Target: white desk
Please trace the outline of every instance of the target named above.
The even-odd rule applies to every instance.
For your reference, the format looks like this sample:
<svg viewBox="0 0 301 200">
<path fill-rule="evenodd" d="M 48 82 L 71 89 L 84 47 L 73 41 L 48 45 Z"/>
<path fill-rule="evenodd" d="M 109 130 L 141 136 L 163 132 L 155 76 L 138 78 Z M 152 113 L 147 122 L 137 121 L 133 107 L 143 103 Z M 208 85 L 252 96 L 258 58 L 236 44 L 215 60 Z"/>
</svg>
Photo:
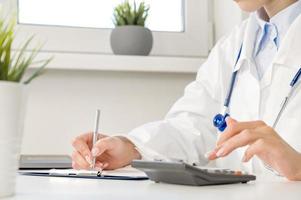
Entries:
<svg viewBox="0 0 301 200">
<path fill-rule="evenodd" d="M 137 199 L 142 200 L 155 200 L 159 199 L 166 200 L 214 200 L 220 199 L 227 200 L 273 200 L 301 200 L 301 182 L 290 182 L 280 178 L 273 178 L 269 179 L 260 178 L 255 182 L 247 184 L 241 184 L 217 186 L 195 187 L 164 184 L 157 184 L 150 181 L 124 181 L 102 180 L 92 180 L 76 179 L 56 178 L 19 176 L 17 182 L 17 193 L 15 197 L 8 199 L 13 200 L 46 200 L 50 199 L 61 200 L 65 199 L 78 200 L 133 200 Z"/>
</svg>

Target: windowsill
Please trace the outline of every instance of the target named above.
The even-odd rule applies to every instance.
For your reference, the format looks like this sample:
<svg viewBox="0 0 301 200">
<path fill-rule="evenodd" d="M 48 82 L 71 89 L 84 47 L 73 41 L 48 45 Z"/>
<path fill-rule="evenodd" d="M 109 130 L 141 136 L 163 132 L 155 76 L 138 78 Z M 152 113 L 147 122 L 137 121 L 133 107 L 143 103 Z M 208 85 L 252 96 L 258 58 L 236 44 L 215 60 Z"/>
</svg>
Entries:
<svg viewBox="0 0 301 200">
<path fill-rule="evenodd" d="M 201 64 L 205 61 L 205 58 L 189 57 L 172 57 L 150 56 L 128 56 L 114 55 L 92 54 L 63 53 L 49 53 L 43 52 L 39 54 L 38 59 L 48 58 L 52 56 L 55 58 L 51 62 L 47 67 L 47 69 L 60 70 L 74 70 L 97 71 L 108 71 L 131 72 L 148 72 L 171 73 L 196 73 Z"/>
</svg>

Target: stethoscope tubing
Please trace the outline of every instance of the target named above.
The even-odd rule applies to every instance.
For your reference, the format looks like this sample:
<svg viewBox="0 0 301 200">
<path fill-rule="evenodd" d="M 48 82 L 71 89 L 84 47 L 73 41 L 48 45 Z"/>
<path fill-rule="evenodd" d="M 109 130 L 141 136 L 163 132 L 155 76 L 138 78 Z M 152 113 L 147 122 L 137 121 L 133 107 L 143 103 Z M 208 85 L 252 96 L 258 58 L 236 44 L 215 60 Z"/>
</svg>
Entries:
<svg viewBox="0 0 301 200">
<path fill-rule="evenodd" d="M 224 104 L 224 106 L 228 108 L 230 105 L 230 103 L 231 99 L 235 84 L 236 78 L 237 78 L 238 70 L 236 72 L 235 70 L 232 74 L 231 80 L 229 88 Z M 235 61 L 234 70 L 237 65 L 240 59 L 243 45 L 241 45 L 239 52 L 237 56 L 236 63 Z"/>
<path fill-rule="evenodd" d="M 224 109 L 223 114 L 218 114 L 214 117 L 213 122 L 214 126 L 221 132 L 223 132 L 226 127 L 227 127 L 225 119 L 230 116 L 229 111 L 230 104 L 237 77 L 239 70 L 235 70 L 237 71 L 233 71 L 229 87 L 224 103 Z M 301 66 L 290 83 L 291 88 L 289 93 L 285 98 L 281 106 L 281 108 L 277 115 L 272 127 L 275 129 L 283 113 L 286 108 L 289 101 L 291 97 L 294 92 L 298 82 L 301 76 Z M 235 69 L 240 59 L 243 45 L 241 45 L 237 58 L 235 63 L 234 68 Z"/>
<path fill-rule="evenodd" d="M 272 127 L 273 128 L 275 129 L 283 113 L 286 108 L 288 103 L 289 103 L 289 101 L 298 85 L 297 84 L 301 76 L 301 66 L 300 68 L 294 77 L 290 84 L 291 89 L 290 90 L 288 94 L 285 98 L 281 106 L 281 108 L 274 123 Z"/>
</svg>

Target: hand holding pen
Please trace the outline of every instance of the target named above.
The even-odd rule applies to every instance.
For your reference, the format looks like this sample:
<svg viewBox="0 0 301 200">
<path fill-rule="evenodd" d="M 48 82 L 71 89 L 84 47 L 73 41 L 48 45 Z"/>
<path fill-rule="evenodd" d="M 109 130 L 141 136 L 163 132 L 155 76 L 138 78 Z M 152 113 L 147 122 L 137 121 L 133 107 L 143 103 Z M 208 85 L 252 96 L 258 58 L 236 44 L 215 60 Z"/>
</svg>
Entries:
<svg viewBox="0 0 301 200">
<path fill-rule="evenodd" d="M 78 170 L 80 169 L 89 170 L 94 169 L 100 171 L 104 169 L 115 169 L 126 166 L 130 164 L 132 160 L 139 159 L 141 158 L 141 156 L 132 142 L 125 137 L 121 136 L 114 136 L 112 137 L 101 134 L 98 133 L 99 126 L 100 112 L 99 110 L 96 111 L 95 124 L 94 131 L 89 133 L 83 134 L 75 138 L 72 144 L 74 148 L 74 151 L 72 155 L 72 164 L 73 168 Z"/>
</svg>

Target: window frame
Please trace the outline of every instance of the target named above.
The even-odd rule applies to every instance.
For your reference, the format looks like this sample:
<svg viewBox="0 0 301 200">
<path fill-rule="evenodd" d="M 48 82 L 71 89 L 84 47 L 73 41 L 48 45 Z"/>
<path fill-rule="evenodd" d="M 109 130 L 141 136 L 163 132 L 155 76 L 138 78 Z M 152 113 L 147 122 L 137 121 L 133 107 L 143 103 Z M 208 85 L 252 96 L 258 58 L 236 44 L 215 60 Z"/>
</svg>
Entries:
<svg viewBox="0 0 301 200">
<path fill-rule="evenodd" d="M 20 15 L 18 11 L 17 14 L 17 20 L 18 24 L 23 25 L 41 26 L 52 27 L 72 28 L 76 28 L 93 29 L 107 29 L 112 30 L 112 28 L 110 27 L 102 27 L 84 26 L 64 25 L 56 24 L 48 24 L 30 23 L 24 22 L 20 23 Z M 182 5 L 181 16 L 182 20 L 181 21 L 182 25 L 181 30 L 177 31 L 173 30 L 152 30 L 154 32 L 170 32 L 174 33 L 185 32 L 185 10 L 185 0 L 180 0 Z M 20 8 L 20 4 L 19 1 L 21 0 L 17 0 L 17 12 Z"/>
<path fill-rule="evenodd" d="M 211 21 L 211 0 L 183 0 L 185 19 L 183 32 L 161 32 L 155 31 L 153 32 L 154 40 L 154 46 L 151 55 L 156 56 L 164 56 L 203 57 L 207 56 L 212 45 L 213 25 Z M 35 35 L 35 40 L 44 43 L 42 51 L 47 52 L 62 52 L 71 53 L 94 54 L 112 54 L 110 43 L 110 36 L 112 29 L 84 28 L 40 25 L 24 24 L 18 24 L 16 41 L 14 45 L 14 49 L 17 50 L 21 43 L 33 34 Z M 18 0 L 12 0 L 9 6 L 10 13 L 17 13 L 18 5 Z"/>
</svg>

